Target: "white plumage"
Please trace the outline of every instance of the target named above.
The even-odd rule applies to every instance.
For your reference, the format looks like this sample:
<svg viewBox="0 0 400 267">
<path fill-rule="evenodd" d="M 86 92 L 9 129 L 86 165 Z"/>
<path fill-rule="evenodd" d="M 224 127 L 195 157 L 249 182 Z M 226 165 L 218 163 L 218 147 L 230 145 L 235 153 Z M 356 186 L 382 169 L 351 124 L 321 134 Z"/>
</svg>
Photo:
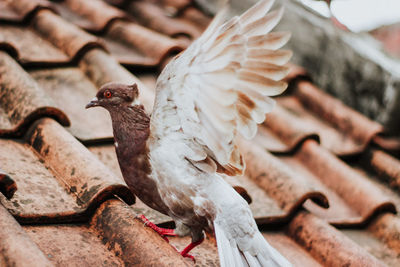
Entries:
<svg viewBox="0 0 400 267">
<path fill-rule="evenodd" d="M 157 82 L 155 103 L 151 119 L 149 143 L 149 157 L 152 168 L 151 178 L 156 182 L 160 196 L 169 210 L 168 214 L 175 220 L 177 227 L 176 231 L 182 235 L 191 233 L 193 241 L 201 239 L 203 229 L 214 229 L 216 236 L 221 266 L 292 266 L 288 261 L 269 245 L 258 230 L 248 205 L 222 178 L 219 173 L 231 175 L 239 175 L 243 173 L 245 166 L 235 141 L 239 134 L 248 139 L 253 138 L 257 130 L 257 124 L 263 122 L 266 113 L 271 112 L 275 102 L 269 97 L 283 92 L 287 85 L 280 80 L 288 74 L 288 68 L 284 66 L 291 57 L 291 52 L 286 50 L 278 50 L 288 41 L 290 34 L 281 32 L 270 33 L 280 19 L 284 10 L 280 9 L 267 13 L 274 1 L 265 0 L 260 2 L 239 17 L 235 17 L 224 23 L 225 11 L 219 13 L 202 36 L 185 51 L 170 62 L 160 76 Z"/>
</svg>

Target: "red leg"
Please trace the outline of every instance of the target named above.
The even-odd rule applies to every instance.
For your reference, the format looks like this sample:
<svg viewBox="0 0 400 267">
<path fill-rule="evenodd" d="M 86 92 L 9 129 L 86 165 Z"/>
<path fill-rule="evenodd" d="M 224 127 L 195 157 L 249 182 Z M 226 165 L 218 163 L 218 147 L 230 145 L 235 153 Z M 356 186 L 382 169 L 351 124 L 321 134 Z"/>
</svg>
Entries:
<svg viewBox="0 0 400 267">
<path fill-rule="evenodd" d="M 192 255 L 188 254 L 192 249 L 201 244 L 204 240 L 204 238 L 202 238 L 202 239 L 196 242 L 194 242 L 190 243 L 187 247 L 183 249 L 180 253 L 183 257 L 186 257 L 191 259 L 195 262 L 196 262 L 194 257 Z"/>
<path fill-rule="evenodd" d="M 145 225 L 149 227 L 159 234 L 162 238 L 168 242 L 169 242 L 168 238 L 165 236 L 177 236 L 177 234 L 173 231 L 175 231 L 174 229 L 170 229 L 158 227 L 158 226 L 148 220 L 144 215 L 139 215 L 138 218 L 143 221 Z"/>
</svg>

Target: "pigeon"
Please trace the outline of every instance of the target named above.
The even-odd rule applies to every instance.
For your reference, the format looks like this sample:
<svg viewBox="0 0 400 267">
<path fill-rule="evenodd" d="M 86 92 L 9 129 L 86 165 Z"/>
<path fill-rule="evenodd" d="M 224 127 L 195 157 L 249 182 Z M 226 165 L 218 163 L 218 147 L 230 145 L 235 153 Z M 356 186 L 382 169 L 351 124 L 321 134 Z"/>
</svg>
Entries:
<svg viewBox="0 0 400 267">
<path fill-rule="evenodd" d="M 245 164 L 237 145 L 239 137 L 249 139 L 255 136 L 258 124 L 264 122 L 265 114 L 273 110 L 274 102 L 269 96 L 280 95 L 288 85 L 282 80 L 290 71 L 286 64 L 292 56 L 292 51 L 280 49 L 290 38 L 290 32 L 271 32 L 283 15 L 283 8 L 269 12 L 274 0 L 262 0 L 241 15 L 226 20 L 227 7 L 219 12 L 202 35 L 184 51 L 169 62 L 157 79 L 155 100 L 152 114 L 148 115 L 138 99 L 139 91 L 137 84 L 130 85 L 113 82 L 102 86 L 86 108 L 100 106 L 109 111 L 112 121 L 116 153 L 124 180 L 132 192 L 149 207 L 171 217 L 175 223 L 175 229 L 162 229 L 141 216 L 142 220 L 167 240 L 167 236 L 191 236 L 193 242 L 180 252 L 182 256 L 192 258 L 189 252 L 203 241 L 205 232 L 215 234 L 221 266 L 291 266 L 290 262 L 269 244 L 259 231 L 247 202 L 225 181 L 224 177 L 243 175 Z"/>
</svg>

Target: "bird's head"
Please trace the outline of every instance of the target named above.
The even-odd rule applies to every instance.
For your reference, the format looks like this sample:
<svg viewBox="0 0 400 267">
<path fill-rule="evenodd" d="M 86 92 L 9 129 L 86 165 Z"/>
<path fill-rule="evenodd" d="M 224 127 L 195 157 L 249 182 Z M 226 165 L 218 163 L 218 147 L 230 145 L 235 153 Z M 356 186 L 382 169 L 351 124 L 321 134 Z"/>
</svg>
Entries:
<svg viewBox="0 0 400 267">
<path fill-rule="evenodd" d="M 100 106 L 108 110 L 112 109 L 114 107 L 126 105 L 139 104 L 138 99 L 138 89 L 137 84 L 128 85 L 119 83 L 107 83 L 102 86 L 99 90 L 94 98 L 86 105 L 86 109 L 98 106 Z"/>
</svg>

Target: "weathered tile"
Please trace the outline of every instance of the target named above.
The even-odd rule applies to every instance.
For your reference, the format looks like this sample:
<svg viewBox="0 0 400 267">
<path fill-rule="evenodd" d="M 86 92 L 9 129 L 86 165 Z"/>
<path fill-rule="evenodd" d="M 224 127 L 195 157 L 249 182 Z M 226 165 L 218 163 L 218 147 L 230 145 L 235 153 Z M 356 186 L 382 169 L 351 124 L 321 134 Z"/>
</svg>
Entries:
<svg viewBox="0 0 400 267">
<path fill-rule="evenodd" d="M 304 176 L 314 181 L 316 186 L 320 182 L 320 189 L 327 197 L 331 207 L 323 210 L 309 202 L 304 206 L 313 213 L 327 220 L 332 224 L 344 226 L 354 225 L 363 225 L 376 215 L 383 212 L 388 212 L 395 213 L 400 204 L 398 196 L 386 188 L 380 185 L 366 175 L 352 168 L 312 140 L 309 140 L 304 143 L 296 154 L 294 158 L 287 157 L 286 162 L 296 168 L 298 172 L 309 174 Z M 297 165 L 294 161 L 298 161 Z"/>
<path fill-rule="evenodd" d="M 11 199 L 14 194 L 17 190 L 17 185 L 15 182 L 7 173 L 0 169 L 0 191 L 7 199 Z"/>
<path fill-rule="evenodd" d="M 400 265 L 400 254 L 397 246 L 389 246 L 394 244 L 391 242 L 396 239 L 398 243 L 398 238 L 395 236 L 399 234 L 396 232 L 394 233 L 390 231 L 390 227 L 381 222 L 383 220 L 379 217 L 371 223 L 372 227 L 365 228 L 361 229 L 344 229 L 340 230 L 341 232 L 356 243 L 367 251 L 372 255 L 387 265 L 395 267 Z M 379 228 L 379 224 L 381 228 L 383 225 L 386 229 L 380 228 L 381 232 L 376 231 L 375 227 Z M 386 214 L 381 216 L 384 217 L 395 216 L 391 214 Z M 388 236 L 389 232 L 392 235 Z"/>
<path fill-rule="evenodd" d="M 105 36 L 103 37 L 107 46 L 114 57 L 116 57 L 121 64 L 131 66 L 139 66 L 148 67 L 161 65 L 164 60 L 180 52 L 186 47 L 183 43 L 134 23 L 122 21 L 116 21 L 110 25 Z"/>
<path fill-rule="evenodd" d="M 129 203 L 133 203 L 135 198 L 123 182 L 117 178 L 80 143 L 56 122 L 50 119 L 43 119 L 34 124 L 26 136 L 27 144 L 20 140 L 9 140 L 1 139 L 0 154 L 3 169 L 19 184 L 18 190 L 10 201 L 0 195 L 1 203 L 21 222 L 27 223 L 32 222 L 39 223 L 62 222 L 81 220 L 91 214 L 102 201 L 117 195 Z"/>
<path fill-rule="evenodd" d="M 201 32 L 199 29 L 192 24 L 182 19 L 169 17 L 165 11 L 160 7 L 149 2 L 143 1 L 135 1 L 129 3 L 127 9 L 134 17 L 139 23 L 147 27 L 172 37 L 178 37 L 183 36 L 191 38 L 189 39 L 194 39 L 199 36 L 200 36 Z"/>
<path fill-rule="evenodd" d="M 48 267 L 53 266 L 36 244 L 31 240 L 27 234 L 13 217 L 8 212 L 0 203 L 0 248 L 1 252 L 0 257 L 0 266 L 27 266 Z"/>
<path fill-rule="evenodd" d="M 273 133 L 281 138 L 286 147 L 282 147 L 278 151 L 276 147 L 265 147 L 273 152 L 286 152 L 291 151 L 307 138 L 314 138 L 317 136 L 321 145 L 327 148 L 337 155 L 344 156 L 352 155 L 362 153 L 373 138 L 383 131 L 383 127 L 379 124 L 370 120 L 364 116 L 346 106 L 338 100 L 328 95 L 317 88 L 307 81 L 299 81 L 290 94 L 276 98 L 279 104 L 272 113 L 267 115 L 264 125 L 271 129 Z"/>
<path fill-rule="evenodd" d="M 37 119 L 47 116 L 55 118 L 64 126 L 68 126 L 70 122 L 68 118 L 43 91 L 35 81 L 8 55 L 0 51 L 0 85 L 1 89 L 0 94 L 0 136 L 22 136 L 31 123 Z"/>
<path fill-rule="evenodd" d="M 73 23 L 86 30 L 90 32 L 97 33 L 104 32 L 107 27 L 109 27 L 112 22 L 116 20 L 128 20 L 129 18 L 127 14 L 116 8 L 107 4 L 103 1 L 99 0 L 87 0 L 83 1 L 77 0 L 65 0 L 57 3 L 56 8 L 64 19 Z"/>
<path fill-rule="evenodd" d="M 324 265 L 319 263 L 316 259 L 314 259 L 310 253 L 306 251 L 306 248 L 302 247 L 298 244 L 282 230 L 277 231 L 271 230 L 270 231 L 264 230 L 263 235 L 271 245 L 275 248 L 284 256 L 296 267 L 305 267 L 303 266 L 312 267 L 319 267 Z"/>
<path fill-rule="evenodd" d="M 126 265 L 131 266 L 188 266 L 187 262 L 169 244 L 150 228 L 145 226 L 141 220 L 135 218 L 137 214 L 129 207 L 117 200 L 109 200 L 101 205 L 97 210 L 90 223 L 91 227 L 95 229 L 102 238 L 104 243 L 118 253 Z"/>
<path fill-rule="evenodd" d="M 269 198 L 274 199 L 278 204 L 279 208 L 285 212 L 285 217 L 280 219 L 285 221 L 290 219 L 293 214 L 298 210 L 307 199 L 310 199 L 322 208 L 329 208 L 328 200 L 318 187 L 311 183 L 306 179 L 294 171 L 291 167 L 269 153 L 264 149 L 256 144 L 249 141 L 241 140 L 239 144 L 242 154 L 246 162 L 246 176 L 250 178 L 258 187 L 262 189 L 268 194 Z M 247 189 L 252 197 L 252 191 Z M 264 223 L 268 221 L 263 221 Z"/>
<path fill-rule="evenodd" d="M 290 223 L 288 227 L 288 235 L 304 248 L 324 266 L 385 266 L 385 264 L 377 259 L 333 227 L 327 224 L 323 221 L 312 215 L 304 212 L 297 215 Z"/>
<path fill-rule="evenodd" d="M 5 47 L 1 49 L 8 53 L 24 67 L 45 66 L 54 66 L 65 65 L 71 60 L 67 55 L 58 49 L 43 37 L 38 34 L 33 28 L 19 25 L 3 25 L 0 29 L 0 42 L 4 44 Z"/>
<path fill-rule="evenodd" d="M 387 135 L 384 133 L 378 135 L 373 138 L 373 144 L 374 144 L 386 151 L 394 155 L 398 158 L 400 158 L 400 137 L 395 135 Z"/>
<path fill-rule="evenodd" d="M 86 104 L 96 95 L 98 88 L 83 72 L 80 68 L 74 67 L 65 67 L 63 68 L 42 69 L 29 71 L 30 76 L 33 78 L 46 94 L 47 96 L 51 98 L 58 108 L 67 114 L 72 124 L 67 129 L 70 133 L 83 142 L 98 142 L 104 140 L 113 140 L 111 121 L 107 111 L 103 109 L 85 109 Z"/>
<path fill-rule="evenodd" d="M 194 26 L 203 30 L 205 30 L 209 23 L 211 22 L 212 18 L 206 15 L 198 9 L 192 6 L 187 6 L 185 7 L 180 8 L 182 9 L 178 9 L 176 14 L 182 19 L 187 21 L 194 25 Z"/>
<path fill-rule="evenodd" d="M 40 10 L 32 20 L 32 25 L 37 32 L 43 36 L 59 49 L 68 55 L 71 61 L 77 61 L 88 51 L 94 48 L 101 48 L 105 49 L 101 41 L 97 38 L 85 32 L 74 25 L 64 20 L 53 12 L 48 10 Z"/>
<path fill-rule="evenodd" d="M 23 226 L 29 237 L 34 241 L 50 262 L 57 266 L 102 266 L 106 267 L 111 266 L 124 266 L 124 262 L 112 250 L 102 243 L 101 237 L 99 238 L 96 232 L 85 224 L 58 224 L 54 225 L 31 225 Z"/>
<path fill-rule="evenodd" d="M 377 178 L 398 192 L 400 192 L 400 160 L 397 159 L 388 154 L 383 151 L 375 149 L 366 150 L 361 157 L 359 165 L 364 169 L 368 170 L 374 173 Z"/>
<path fill-rule="evenodd" d="M 27 22 L 39 11 L 45 9 L 52 10 L 54 11 L 53 5 L 49 2 L 44 0 L 17 0 L 13 1 L 1 0 L 0 3 L 0 22 L 3 21 L 10 23 L 23 24 Z"/>
<path fill-rule="evenodd" d="M 389 214 L 383 214 L 377 218 L 368 226 L 367 230 L 383 242 L 387 246 L 394 251 L 400 256 L 400 219 L 397 215 Z"/>
</svg>

